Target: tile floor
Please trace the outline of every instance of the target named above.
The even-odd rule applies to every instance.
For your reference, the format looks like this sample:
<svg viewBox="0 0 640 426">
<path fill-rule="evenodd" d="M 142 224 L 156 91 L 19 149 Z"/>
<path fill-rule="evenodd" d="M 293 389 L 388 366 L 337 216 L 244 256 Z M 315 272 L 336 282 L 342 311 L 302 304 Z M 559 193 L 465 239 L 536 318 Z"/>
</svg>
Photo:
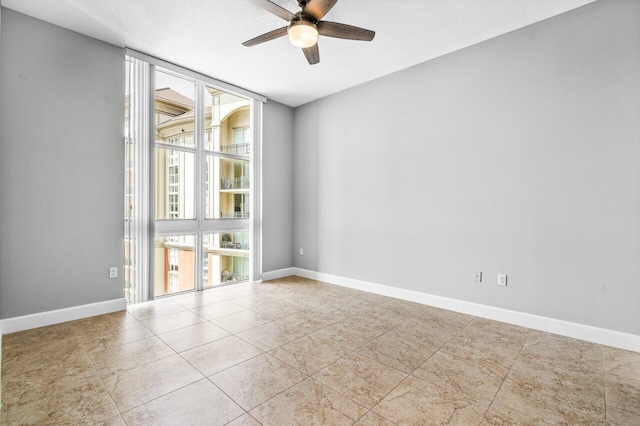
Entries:
<svg viewBox="0 0 640 426">
<path fill-rule="evenodd" d="M 25 424 L 122 425 L 432 425 L 526 425 L 531 424 L 640 425 L 640 354 L 612 348 L 295 277 L 258 284 L 240 284 L 130 307 L 127 311 L 4 336 L 2 363 L 2 425 Z"/>
</svg>

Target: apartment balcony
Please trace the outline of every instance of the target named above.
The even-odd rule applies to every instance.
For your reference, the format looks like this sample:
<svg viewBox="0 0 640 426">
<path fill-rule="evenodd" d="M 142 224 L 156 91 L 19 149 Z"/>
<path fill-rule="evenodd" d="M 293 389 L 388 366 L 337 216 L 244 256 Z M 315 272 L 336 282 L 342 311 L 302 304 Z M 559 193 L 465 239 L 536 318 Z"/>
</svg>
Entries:
<svg viewBox="0 0 640 426">
<path fill-rule="evenodd" d="M 220 183 L 220 187 L 221 191 L 230 192 L 248 192 L 250 188 L 250 179 L 246 177 L 243 178 L 221 179 Z"/>
<path fill-rule="evenodd" d="M 251 213 L 247 212 L 235 211 L 232 211 L 228 212 L 221 212 L 221 218 L 249 218 Z"/>
<path fill-rule="evenodd" d="M 250 155 L 251 151 L 251 143 L 240 143 L 242 144 L 221 145 L 221 152 L 228 154 L 245 156 L 243 155 Z"/>
</svg>

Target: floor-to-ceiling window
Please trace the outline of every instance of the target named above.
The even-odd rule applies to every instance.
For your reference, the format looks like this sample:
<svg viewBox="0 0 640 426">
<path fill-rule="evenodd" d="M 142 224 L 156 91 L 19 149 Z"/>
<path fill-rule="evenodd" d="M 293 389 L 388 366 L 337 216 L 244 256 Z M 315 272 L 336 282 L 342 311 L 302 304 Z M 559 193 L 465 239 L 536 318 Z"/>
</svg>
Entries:
<svg viewBox="0 0 640 426">
<path fill-rule="evenodd" d="M 259 201 L 255 196 L 259 182 L 256 178 L 259 162 L 257 155 L 260 121 L 260 102 L 245 93 L 235 93 L 191 72 L 182 72 L 174 66 L 164 67 L 160 64 L 127 57 L 126 143 L 127 147 L 127 205 L 125 209 L 127 270 L 125 277 L 129 301 L 137 302 L 176 293 L 254 279 L 257 274 L 258 209 L 253 206 Z"/>
</svg>

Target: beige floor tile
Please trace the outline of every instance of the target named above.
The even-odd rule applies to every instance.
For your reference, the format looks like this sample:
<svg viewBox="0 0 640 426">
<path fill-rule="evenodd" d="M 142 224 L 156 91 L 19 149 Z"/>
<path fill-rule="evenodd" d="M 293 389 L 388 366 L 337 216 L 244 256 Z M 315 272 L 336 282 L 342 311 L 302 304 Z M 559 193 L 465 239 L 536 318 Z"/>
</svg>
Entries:
<svg viewBox="0 0 640 426">
<path fill-rule="evenodd" d="M 260 426 L 260 423 L 254 419 L 251 415 L 247 414 L 244 415 L 227 424 L 227 426 Z"/>
<path fill-rule="evenodd" d="M 206 290 L 201 292 L 194 292 L 172 298 L 173 301 L 179 305 L 187 309 L 192 309 L 210 304 L 217 303 L 225 301 L 226 300 Z"/>
<path fill-rule="evenodd" d="M 200 380 L 204 377 L 177 354 L 133 369 L 117 373 L 102 380 L 120 412 L 124 412 Z"/>
<path fill-rule="evenodd" d="M 2 372 L 4 376 L 10 375 L 15 376 L 21 375 L 29 371 L 49 366 L 59 360 L 65 359 L 74 354 L 79 355 L 84 352 L 80 344 L 77 340 L 75 336 L 66 336 L 54 341 L 46 337 L 44 341 L 30 341 L 21 346 L 14 345 L 10 346 L 5 345 L 3 336 L 2 359 Z"/>
<path fill-rule="evenodd" d="M 498 333 L 485 330 L 479 330 L 465 327 L 465 328 L 452 337 L 447 343 L 448 348 L 455 348 L 458 350 L 472 353 L 482 357 L 489 362 L 494 362 L 502 364 L 506 367 L 510 367 L 516 358 L 521 352 L 525 340 L 519 336 L 515 338 Z"/>
<path fill-rule="evenodd" d="M 544 392 L 541 387 L 530 383 L 521 383 L 508 376 L 505 380 L 501 388 L 493 402 L 491 408 L 508 412 L 525 422 L 535 423 L 544 421 L 548 424 L 576 424 L 595 425 L 604 423 L 605 414 L 604 407 L 596 407 L 589 404 L 582 406 L 574 405 L 556 396 Z"/>
<path fill-rule="evenodd" d="M 123 371 L 176 354 L 173 350 L 158 338 L 156 336 L 149 338 L 106 349 L 98 349 L 87 353 L 101 377 L 105 377 L 117 372 Z"/>
<path fill-rule="evenodd" d="M 604 364 L 605 372 L 619 376 L 622 376 L 640 380 L 640 353 L 628 351 L 620 349 L 605 347 L 604 350 Z"/>
<path fill-rule="evenodd" d="M 640 380 L 636 380 L 631 378 L 609 374 L 607 374 L 605 379 L 606 381 L 606 401 L 607 405 L 632 413 L 640 417 Z"/>
<path fill-rule="evenodd" d="M 307 376 L 269 354 L 264 354 L 239 364 L 209 377 L 211 381 L 247 411 L 266 401 L 274 396 L 306 378 Z"/>
<path fill-rule="evenodd" d="M 203 322 L 198 324 L 166 333 L 157 336 L 176 352 L 182 352 L 220 339 L 228 336 L 231 334 L 216 325 L 207 322 Z"/>
<path fill-rule="evenodd" d="M 603 373 L 581 368 L 579 363 L 564 369 L 551 363 L 542 363 L 540 358 L 534 357 L 520 356 L 515 362 L 509 375 L 513 381 L 524 388 L 538 389 L 559 399 L 569 404 L 593 410 L 604 410 L 605 385 Z"/>
<path fill-rule="evenodd" d="M 517 413 L 502 409 L 497 409 L 491 406 L 485 415 L 485 416 L 480 426 L 523 426 L 546 425 L 558 425 L 557 420 L 555 419 L 545 417 L 537 414 L 544 414 L 540 413 L 530 412 L 530 417 L 522 416 Z"/>
<path fill-rule="evenodd" d="M 209 376 L 264 353 L 260 349 L 234 336 L 229 336 L 181 353 L 181 356 L 185 359 L 203 374 Z"/>
<path fill-rule="evenodd" d="M 168 426 L 181 425 L 201 425 L 222 426 L 241 415 L 245 412 L 234 402 L 207 379 L 204 379 L 163 396 L 124 413 L 123 417 L 129 426 L 164 425 Z"/>
<path fill-rule="evenodd" d="M 72 352 L 67 355 L 50 361 L 51 363 L 34 370 L 29 370 L 20 374 L 14 374 L 9 370 L 3 367 L 2 376 L 2 399 L 3 407 L 9 407 L 13 405 L 22 405 L 48 397 L 53 393 L 57 393 L 78 387 L 94 381 L 98 379 L 98 374 L 86 353 Z"/>
<path fill-rule="evenodd" d="M 371 408 L 404 379 L 406 374 L 362 355 L 353 353 L 339 360 L 315 374 L 313 378 L 366 407 Z"/>
<path fill-rule="evenodd" d="M 391 328 L 385 324 L 380 324 L 376 322 L 371 322 L 364 318 L 358 317 L 351 317 L 329 326 L 318 331 L 317 334 L 329 339 L 342 346 L 350 350 L 353 350 L 368 343 L 389 330 Z"/>
<path fill-rule="evenodd" d="M 246 308 L 235 303 L 230 301 L 224 301 L 220 302 L 211 304 L 194 308 L 190 311 L 207 320 L 212 320 L 246 310 Z"/>
<path fill-rule="evenodd" d="M 170 300 L 162 300 L 160 301 L 154 301 L 131 305 L 129 305 L 127 309 L 137 320 L 142 321 L 152 318 L 184 311 L 187 309 Z"/>
<path fill-rule="evenodd" d="M 366 412 L 365 408 L 331 389 L 311 379 L 307 379 L 252 410 L 250 414 L 266 426 L 297 425 L 303 426 L 312 425 L 352 425 L 360 416 Z"/>
<path fill-rule="evenodd" d="M 250 284 L 243 284 L 229 285 L 211 289 L 206 291 L 210 293 L 227 300 L 242 297 L 253 294 L 257 291 L 256 290 L 253 284 L 249 283 Z"/>
<path fill-rule="evenodd" d="M 50 393 L 44 398 L 35 401 L 28 404 L 7 409 L 3 405 L 2 418 L 2 425 L 34 424 L 67 425 L 89 425 L 100 424 L 119 414 L 117 409 L 101 381 L 97 379 L 74 389 Z"/>
<path fill-rule="evenodd" d="M 408 320 L 394 329 L 400 334 L 401 334 L 403 339 L 422 345 L 436 347 L 440 347 L 452 338 L 453 334 L 447 330 L 415 320 Z"/>
<path fill-rule="evenodd" d="M 239 312 L 222 317 L 211 320 L 212 323 L 228 331 L 228 332 L 236 334 L 268 323 L 273 321 L 272 318 L 251 310 L 246 310 Z"/>
<path fill-rule="evenodd" d="M 395 330 L 391 330 L 356 350 L 359 353 L 367 356 L 387 365 L 406 373 L 411 373 L 435 353 L 438 347 L 418 343 L 415 339 L 406 338 L 406 334 Z"/>
<path fill-rule="evenodd" d="M 417 378 L 409 376 L 371 410 L 399 425 L 466 425 L 479 424 L 488 408 L 464 397 Z"/>
<path fill-rule="evenodd" d="M 623 426 L 640 425 L 640 416 L 634 414 L 611 406 L 607 406 L 606 411 L 606 426 Z"/>
<path fill-rule="evenodd" d="M 165 333 L 193 325 L 204 322 L 205 319 L 189 311 L 184 311 L 171 314 L 165 315 L 148 319 L 140 322 L 146 327 L 154 333 L 159 334 Z"/>
<path fill-rule="evenodd" d="M 291 323 L 285 320 L 277 320 L 245 331 L 237 334 L 237 336 L 247 341 L 265 351 L 268 351 L 301 337 L 305 334 L 297 324 Z"/>
<path fill-rule="evenodd" d="M 367 414 L 362 417 L 359 421 L 355 423 L 355 426 L 392 426 L 396 424 L 371 411 L 370 410 Z"/>
<path fill-rule="evenodd" d="M 331 340 L 316 334 L 310 334 L 274 349 L 270 353 L 285 362 L 309 375 L 316 373 L 316 372 L 350 353 L 350 351 L 332 342 Z"/>
<path fill-rule="evenodd" d="M 117 415 L 103 422 L 99 422 L 96 426 L 126 426 L 126 424 L 124 420 L 121 415 Z"/>
<path fill-rule="evenodd" d="M 413 319 L 420 322 L 437 328 L 452 334 L 457 332 L 463 328 L 472 321 L 474 317 L 464 314 L 433 307 L 427 306 L 422 311 L 415 315 L 413 315 Z"/>
<path fill-rule="evenodd" d="M 596 344 L 553 334 L 536 331 L 532 331 L 527 339 L 521 352 L 525 356 L 538 357 L 544 362 L 552 363 L 558 367 L 563 368 L 569 368 L 572 366 L 579 366 L 580 368 L 589 369 L 595 372 L 601 372 L 604 370 L 603 357 L 603 347 Z"/>
<path fill-rule="evenodd" d="M 137 321 L 133 323 L 127 323 L 117 327 L 108 327 L 101 330 L 96 330 L 76 337 L 83 350 L 88 352 L 102 349 L 106 349 L 145 339 L 154 336 L 153 332 L 148 329 Z"/>
<path fill-rule="evenodd" d="M 477 402 L 490 405 L 508 372 L 507 368 L 499 364 L 487 362 L 471 354 L 462 351 L 451 353 L 446 351 L 446 345 L 412 373 L 413 375 L 441 387 L 465 396 Z"/>
</svg>

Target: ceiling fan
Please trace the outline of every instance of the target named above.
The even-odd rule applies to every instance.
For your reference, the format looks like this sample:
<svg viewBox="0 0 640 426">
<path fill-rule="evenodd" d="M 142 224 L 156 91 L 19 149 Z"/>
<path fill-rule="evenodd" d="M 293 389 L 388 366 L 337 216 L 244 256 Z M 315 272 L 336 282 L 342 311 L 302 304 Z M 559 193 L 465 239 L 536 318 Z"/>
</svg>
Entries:
<svg viewBox="0 0 640 426">
<path fill-rule="evenodd" d="M 320 59 L 317 41 L 319 35 L 337 38 L 353 40 L 370 41 L 374 38 L 376 32 L 345 24 L 321 20 L 339 0 L 297 0 L 298 4 L 302 10 L 294 14 L 269 0 L 249 0 L 250 2 L 283 19 L 289 21 L 289 25 L 266 33 L 242 43 L 245 46 L 249 47 L 284 36 L 288 34 L 290 42 L 294 45 L 302 49 L 310 65 L 319 63 Z"/>
</svg>

